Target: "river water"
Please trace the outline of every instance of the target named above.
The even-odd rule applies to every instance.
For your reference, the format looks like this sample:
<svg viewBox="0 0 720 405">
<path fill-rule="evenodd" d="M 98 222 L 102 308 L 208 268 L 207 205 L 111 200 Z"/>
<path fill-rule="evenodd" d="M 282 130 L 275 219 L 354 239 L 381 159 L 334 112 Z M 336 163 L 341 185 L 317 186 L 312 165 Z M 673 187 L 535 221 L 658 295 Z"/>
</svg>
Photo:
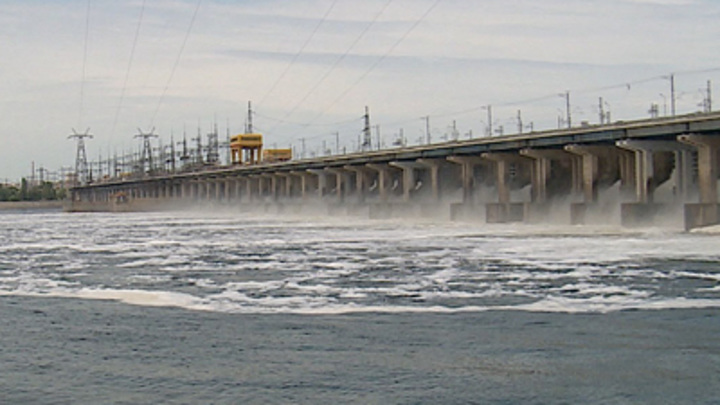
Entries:
<svg viewBox="0 0 720 405">
<path fill-rule="evenodd" d="M 720 236 L 657 228 L 628 230 L 612 226 L 491 226 L 483 224 L 422 221 L 373 221 L 353 218 L 247 217 L 240 213 L 74 214 L 0 211 L 0 403 L 429 403 L 720 403 Z"/>
</svg>

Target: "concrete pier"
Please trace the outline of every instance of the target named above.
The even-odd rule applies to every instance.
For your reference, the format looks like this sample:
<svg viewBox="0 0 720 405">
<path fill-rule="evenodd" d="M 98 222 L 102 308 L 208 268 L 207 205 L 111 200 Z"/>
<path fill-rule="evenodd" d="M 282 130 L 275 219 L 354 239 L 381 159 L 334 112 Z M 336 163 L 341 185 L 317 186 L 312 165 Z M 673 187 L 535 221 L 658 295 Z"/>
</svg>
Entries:
<svg viewBox="0 0 720 405">
<path fill-rule="evenodd" d="M 560 149 L 521 149 L 520 154 L 533 160 L 532 165 L 532 176 L 531 203 L 526 205 L 524 214 L 526 222 L 538 222 L 547 217 L 551 209 L 552 198 L 561 195 L 567 195 L 568 192 L 580 188 L 572 183 L 560 190 L 556 190 L 550 185 L 550 181 L 553 177 L 558 178 L 567 177 L 569 171 L 572 181 L 574 172 L 573 168 L 577 167 L 576 161 L 579 160 L 575 155 Z"/>
<path fill-rule="evenodd" d="M 194 172 L 143 175 L 130 179 L 116 179 L 72 188 L 67 210 L 141 210 L 204 204 L 215 204 L 272 212 L 302 212 L 305 206 L 338 214 L 366 214 L 374 218 L 434 216 L 495 223 L 544 221 L 551 210 L 555 219 L 575 224 L 585 223 L 594 218 L 603 223 L 616 222 L 628 226 L 646 225 L 670 215 L 678 215 L 687 229 L 719 223 L 718 188 L 720 137 L 720 113 L 711 113 L 451 142 L 423 146 L 266 164 L 238 165 Z M 671 208 L 684 205 L 684 214 L 676 214 Z"/>
<path fill-rule="evenodd" d="M 475 168 L 483 164 L 488 165 L 492 162 L 485 160 L 479 156 L 448 156 L 447 160 L 460 166 L 461 170 L 460 175 L 461 180 L 462 196 L 461 202 L 451 204 L 450 213 L 450 217 L 455 220 L 470 219 L 474 219 L 478 217 L 480 208 L 477 204 L 475 193 L 476 185 Z M 483 210 L 482 214 L 484 219 L 485 210 Z"/>
<path fill-rule="evenodd" d="M 511 189 L 510 185 L 511 177 L 511 168 L 515 174 L 524 170 L 529 171 L 529 159 L 519 154 L 494 152 L 492 153 L 484 153 L 480 156 L 486 160 L 494 162 L 495 176 L 495 187 L 497 194 L 497 203 L 486 203 L 486 222 L 494 223 L 522 222 L 525 218 L 525 202 L 511 202 Z"/>
<path fill-rule="evenodd" d="M 694 134 L 685 134 L 678 136 L 678 141 L 695 147 L 697 151 L 697 167 L 699 195 L 699 202 L 686 204 L 684 217 L 686 229 L 716 224 L 720 223 L 720 209 L 718 205 L 718 153 L 720 149 L 720 137 L 714 136 Z"/>
<path fill-rule="evenodd" d="M 634 168 L 635 202 L 621 203 L 621 223 L 626 226 L 648 225 L 654 223 L 658 215 L 662 214 L 673 201 L 665 202 L 659 202 L 655 200 L 655 190 L 666 181 L 670 180 L 674 182 L 673 188 L 676 193 L 686 193 L 686 189 L 690 183 L 690 174 L 687 170 L 686 165 L 687 155 L 691 148 L 685 145 L 675 141 L 647 140 L 622 140 L 616 142 L 616 146 L 634 153 Z M 668 170 L 675 173 L 671 175 L 667 174 Z M 670 161 L 674 167 L 667 167 Z M 665 171 L 660 167 L 665 163 Z"/>
<path fill-rule="evenodd" d="M 581 187 L 582 202 L 571 203 L 571 224 L 586 224 L 590 212 L 599 213 L 601 209 L 598 204 L 598 197 L 602 185 L 608 186 L 614 183 L 615 178 L 620 169 L 619 154 L 616 147 L 612 145 L 589 145 L 572 144 L 564 146 L 565 150 L 580 157 L 580 162 L 573 167 L 576 172 L 572 175 L 576 179 L 580 179 L 579 183 Z"/>
</svg>

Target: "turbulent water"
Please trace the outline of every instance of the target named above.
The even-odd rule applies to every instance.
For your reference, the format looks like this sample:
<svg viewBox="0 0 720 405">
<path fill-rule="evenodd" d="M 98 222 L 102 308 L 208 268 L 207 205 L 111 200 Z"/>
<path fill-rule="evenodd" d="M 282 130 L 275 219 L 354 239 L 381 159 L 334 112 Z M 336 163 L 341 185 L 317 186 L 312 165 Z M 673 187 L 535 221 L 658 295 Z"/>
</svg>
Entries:
<svg viewBox="0 0 720 405">
<path fill-rule="evenodd" d="M 347 220 L 252 218 L 183 214 L 131 215 L 66 215 L 65 214 L 3 215 L 0 219 L 5 229 L 0 237 L 0 294 L 55 296 L 120 300 L 139 305 L 167 305 L 199 310 L 248 313 L 297 313 L 479 311 L 488 309 L 575 312 L 604 312 L 629 309 L 720 307 L 720 246 L 718 237 L 686 234 L 658 229 L 635 232 L 609 228 L 561 227 L 492 227 L 475 224 L 385 222 Z"/>
<path fill-rule="evenodd" d="M 599 403 L 653 403 L 663 400 L 714 403 L 704 390 L 719 389 L 720 351 L 715 334 L 720 328 L 720 237 L 659 228 L 632 230 L 611 227 L 511 226 L 423 221 L 373 221 L 349 218 L 306 218 L 248 217 L 239 213 L 83 214 L 0 212 L 0 299 L 5 330 L 12 329 L 19 335 L 5 334 L 0 359 L 16 366 L 0 373 L 0 386 L 11 402 L 72 403 L 82 402 L 285 403 L 488 403 L 557 403 L 583 401 Z M 278 338 L 265 332 L 280 328 L 286 338 L 269 350 L 255 367 L 264 389 L 235 386 L 237 393 L 226 398 L 228 387 L 197 395 L 179 370 L 161 384 L 148 383 L 146 397 L 138 394 L 138 385 L 116 385 L 133 376 L 131 359 L 103 370 L 116 377 L 94 383 L 99 397 L 90 396 L 72 381 L 79 372 L 67 365 L 45 373 L 36 383 L 46 390 L 41 396 L 32 382 L 39 370 L 21 366 L 36 361 L 16 354 L 41 349 L 51 360 L 68 354 L 56 342 L 73 334 L 117 332 L 91 329 L 119 313 L 128 314 L 121 327 L 139 330 L 149 345 L 187 335 L 185 353 L 193 373 L 208 356 L 202 343 L 216 338 L 224 346 L 239 336 L 247 343 Z M 389 375 L 403 389 L 396 391 L 375 379 L 376 366 L 364 368 L 355 363 L 364 353 L 385 360 L 389 369 L 400 367 L 416 377 Z M 313 389 L 286 383 L 309 378 L 307 372 L 332 363 L 335 370 L 338 389 Z M 74 361 L 96 365 L 113 354 L 127 357 L 131 347 L 120 348 L 109 340 L 97 339 L 91 355 L 83 351 Z M 278 353 L 294 358 L 309 348 L 287 342 L 325 342 L 313 349 L 315 357 L 282 366 L 291 369 L 280 383 L 271 359 Z M 469 359 L 477 356 L 480 349 L 486 361 L 481 368 L 438 369 L 438 358 Z M 237 369 L 224 363 L 231 355 L 214 352 L 215 362 L 201 369 L 236 378 Z M 642 361 L 583 368 L 591 360 L 618 355 Z M 419 339 L 429 341 L 415 349 L 434 365 L 413 362 L 406 349 Z M 192 321 L 213 323 L 215 332 L 200 334 L 183 326 Z M 523 350 L 546 350 L 549 340 L 555 357 L 528 358 Z M 38 324 L 37 315 L 63 319 L 62 327 Z M 625 377 L 618 368 L 639 367 L 649 375 Z M 137 368 L 135 378 L 152 380 L 157 370 Z M 656 375 L 650 370 L 671 363 L 683 365 Z M 541 377 L 549 362 L 561 371 L 557 375 Z M 602 335 L 616 328 L 621 332 L 604 345 Z M 174 320 L 168 331 L 157 332 L 157 323 Z M 241 331 L 224 329 L 234 324 L 255 325 Z M 673 397 L 649 387 L 673 387 Z M 324 335 L 308 338 L 308 325 Z M 364 331 L 366 340 L 352 334 L 356 327 Z M 577 343 L 596 352 L 577 352 Z M 47 389 L 48 375 L 58 389 Z M 27 335 L 39 339 L 28 348 Z M 636 377 L 641 385 L 623 386 Z M 410 334 L 402 338 L 393 324 Z M 477 339 L 486 339 L 484 344 L 465 345 Z M 688 328 L 698 330 L 696 335 L 685 335 Z M 491 391 L 500 383 L 507 391 Z M 600 388 L 612 380 L 613 389 Z M 24 387 L 12 392 L 11 383 Z M 161 355 L 157 362 L 172 361 Z"/>
</svg>

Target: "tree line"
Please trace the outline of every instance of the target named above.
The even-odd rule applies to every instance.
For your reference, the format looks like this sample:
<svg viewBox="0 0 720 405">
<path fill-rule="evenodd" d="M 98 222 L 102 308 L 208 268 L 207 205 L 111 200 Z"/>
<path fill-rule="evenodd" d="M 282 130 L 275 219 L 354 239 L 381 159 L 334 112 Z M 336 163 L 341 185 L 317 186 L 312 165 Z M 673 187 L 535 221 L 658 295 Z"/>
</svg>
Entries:
<svg viewBox="0 0 720 405">
<path fill-rule="evenodd" d="M 31 186 L 25 178 L 23 178 L 19 187 L 14 185 L 6 185 L 0 184 L 0 201 L 30 201 L 53 200 L 60 200 L 66 197 L 66 189 L 56 189 L 53 183 L 45 181 L 35 185 Z"/>
</svg>

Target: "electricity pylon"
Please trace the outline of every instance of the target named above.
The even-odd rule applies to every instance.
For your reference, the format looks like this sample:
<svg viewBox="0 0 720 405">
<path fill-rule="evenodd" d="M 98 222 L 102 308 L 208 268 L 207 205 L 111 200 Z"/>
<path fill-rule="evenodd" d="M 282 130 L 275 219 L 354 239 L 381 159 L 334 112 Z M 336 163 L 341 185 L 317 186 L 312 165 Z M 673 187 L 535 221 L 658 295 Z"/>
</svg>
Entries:
<svg viewBox="0 0 720 405">
<path fill-rule="evenodd" d="M 82 185 L 87 184 L 89 180 L 88 173 L 88 168 L 87 157 L 84 140 L 87 138 L 92 139 L 93 135 L 89 134 L 89 128 L 87 128 L 85 132 L 81 134 L 76 132 L 74 128 L 72 130 L 73 134 L 69 135 L 67 139 L 77 139 L 77 145 L 75 169 L 75 174 L 74 185 Z"/>
<path fill-rule="evenodd" d="M 154 126 L 149 133 L 145 133 L 140 129 L 138 128 L 139 133 L 134 138 L 143 138 L 143 146 L 142 153 L 140 159 L 140 171 L 144 173 L 150 173 L 154 170 L 153 161 L 152 147 L 149 139 L 158 138 L 158 135 L 154 134 Z"/>
</svg>

